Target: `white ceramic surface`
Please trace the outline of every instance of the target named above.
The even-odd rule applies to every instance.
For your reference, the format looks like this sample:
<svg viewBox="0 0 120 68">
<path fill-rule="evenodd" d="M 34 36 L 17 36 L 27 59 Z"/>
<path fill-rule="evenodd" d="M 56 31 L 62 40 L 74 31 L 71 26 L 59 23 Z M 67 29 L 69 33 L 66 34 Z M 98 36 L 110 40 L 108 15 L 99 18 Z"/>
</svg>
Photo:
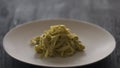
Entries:
<svg viewBox="0 0 120 68">
<path fill-rule="evenodd" d="M 57 19 L 55 20 L 48 20 L 34 21 L 28 22 L 30 23 L 20 25 L 12 29 L 8 32 L 4 38 L 3 42 L 4 46 L 5 49 L 8 54 L 14 58 L 23 62 L 25 62 L 31 64 L 40 66 L 57 67 L 67 67 L 80 66 L 93 63 L 98 61 L 106 57 L 115 49 L 115 45 L 116 43 L 112 35 L 108 32 L 102 28 L 96 25 L 88 23 L 84 21 L 70 20 L 61 19 Z M 71 29 L 71 33 L 72 32 L 76 33 L 79 37 L 79 38 L 85 46 L 86 48 L 84 52 L 80 52 L 70 57 L 65 58 L 61 58 L 59 57 L 53 58 L 41 59 L 37 57 L 33 48 L 30 44 L 30 39 L 34 37 L 42 34 L 44 30 L 50 29 L 49 28 L 49 26 L 53 25 L 57 25 L 55 24 L 62 24 L 67 26 L 67 27 Z"/>
</svg>

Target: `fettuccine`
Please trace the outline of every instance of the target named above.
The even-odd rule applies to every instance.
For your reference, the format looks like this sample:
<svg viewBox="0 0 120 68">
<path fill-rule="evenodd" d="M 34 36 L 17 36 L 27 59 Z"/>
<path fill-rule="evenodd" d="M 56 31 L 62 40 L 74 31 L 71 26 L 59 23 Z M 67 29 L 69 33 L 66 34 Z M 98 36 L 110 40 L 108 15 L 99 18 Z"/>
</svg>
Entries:
<svg viewBox="0 0 120 68">
<path fill-rule="evenodd" d="M 40 36 L 38 36 L 32 39 L 31 42 L 34 46 L 35 50 L 40 56 L 40 57 L 44 58 L 45 56 L 45 58 L 50 57 L 55 57 L 59 56 L 62 57 L 66 57 L 74 55 L 75 53 L 79 51 L 83 51 L 85 49 L 85 45 L 84 47 L 76 34 L 70 32 L 70 29 L 66 28 L 66 26 L 64 25 L 53 25 L 55 26 L 51 26 L 49 30 L 47 30 Z"/>
</svg>

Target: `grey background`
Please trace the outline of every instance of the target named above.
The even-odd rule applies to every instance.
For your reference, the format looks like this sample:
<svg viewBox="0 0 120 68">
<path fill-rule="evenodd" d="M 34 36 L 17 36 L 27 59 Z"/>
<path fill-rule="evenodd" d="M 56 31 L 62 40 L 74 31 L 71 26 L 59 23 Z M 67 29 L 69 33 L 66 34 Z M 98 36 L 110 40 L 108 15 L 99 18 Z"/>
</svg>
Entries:
<svg viewBox="0 0 120 68">
<path fill-rule="evenodd" d="M 7 54 L 6 53 L 3 48 L 3 39 L 5 34 L 12 28 L 20 24 L 24 23 L 28 21 L 40 19 L 46 19 L 63 18 L 70 18 L 74 19 L 83 20 L 96 24 L 104 28 L 110 32 L 115 38 L 117 42 L 116 48 L 113 53 L 106 58 L 96 63 L 81 67 L 82 68 L 120 68 L 120 29 L 120 0 L 0 0 L 0 68 L 38 68 L 40 67 L 24 63 L 16 60 L 12 58 Z"/>
</svg>

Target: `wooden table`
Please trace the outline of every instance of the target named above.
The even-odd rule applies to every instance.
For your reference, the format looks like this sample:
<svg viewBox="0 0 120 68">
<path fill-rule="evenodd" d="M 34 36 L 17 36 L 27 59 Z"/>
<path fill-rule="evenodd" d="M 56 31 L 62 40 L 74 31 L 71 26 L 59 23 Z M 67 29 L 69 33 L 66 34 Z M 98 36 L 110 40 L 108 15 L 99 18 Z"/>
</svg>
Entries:
<svg viewBox="0 0 120 68">
<path fill-rule="evenodd" d="M 20 24 L 24 23 L 28 21 L 40 19 L 45 19 L 64 18 L 70 19 L 70 18 L 74 19 L 83 20 L 96 24 L 104 28 L 110 32 L 115 38 L 117 42 L 116 47 L 116 48 L 113 53 L 106 58 L 96 63 L 91 64 L 80 68 L 120 68 L 120 0 L 0 0 L 0 68 L 38 68 L 40 67 L 21 62 L 12 58 L 4 51 L 3 46 L 3 39 L 6 33 L 12 28 Z"/>
</svg>

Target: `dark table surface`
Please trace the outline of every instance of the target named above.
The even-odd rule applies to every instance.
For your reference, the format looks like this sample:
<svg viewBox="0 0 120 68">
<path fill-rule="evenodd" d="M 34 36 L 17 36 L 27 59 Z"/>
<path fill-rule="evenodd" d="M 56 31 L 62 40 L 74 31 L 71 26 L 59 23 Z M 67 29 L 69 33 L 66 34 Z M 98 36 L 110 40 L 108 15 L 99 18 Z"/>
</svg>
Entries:
<svg viewBox="0 0 120 68">
<path fill-rule="evenodd" d="M 38 68 L 40 67 L 21 62 L 12 58 L 4 51 L 3 46 L 3 39 L 6 33 L 12 28 L 20 24 L 24 23 L 28 21 L 40 19 L 45 19 L 64 18 L 69 18 L 81 20 L 84 20 L 98 25 L 109 31 L 115 38 L 117 43 L 116 46 L 116 48 L 113 53 L 106 58 L 96 63 L 91 64 L 80 68 L 120 68 L 120 0 L 0 0 L 0 68 Z"/>
</svg>

